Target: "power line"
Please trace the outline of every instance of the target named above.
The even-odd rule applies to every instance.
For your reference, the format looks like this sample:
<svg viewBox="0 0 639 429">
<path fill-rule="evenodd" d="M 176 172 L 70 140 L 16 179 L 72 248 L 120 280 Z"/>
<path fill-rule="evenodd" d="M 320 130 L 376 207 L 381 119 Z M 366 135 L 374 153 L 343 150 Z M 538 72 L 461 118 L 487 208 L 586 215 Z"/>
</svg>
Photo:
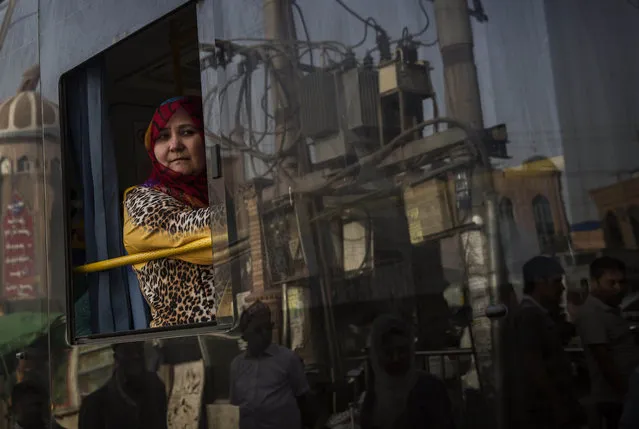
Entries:
<svg viewBox="0 0 639 429">
<path fill-rule="evenodd" d="M 310 34 L 304 15 L 302 10 L 297 1 L 293 1 L 292 5 L 297 11 L 301 21 L 304 33 L 308 43 L 309 49 L 311 46 L 311 41 Z M 314 59 L 312 47 L 309 52 L 310 63 L 312 67 L 314 64 Z"/>
<path fill-rule="evenodd" d="M 348 12 L 354 17 L 362 22 L 365 26 L 371 25 L 372 27 L 373 28 L 377 30 L 381 28 L 380 26 L 370 24 L 367 19 L 365 19 L 354 10 L 343 2 L 343 0 L 335 0 L 338 4 Z"/>
<path fill-rule="evenodd" d="M 417 37 L 418 37 L 425 33 L 428 29 L 430 26 L 430 18 L 426 9 L 423 3 L 423 0 L 418 0 L 418 4 L 426 19 L 426 23 L 423 29 L 414 35 L 412 36 Z"/>
<path fill-rule="evenodd" d="M 365 25 L 364 28 L 364 35 L 361 41 L 351 47 L 351 49 L 355 49 L 363 45 L 366 41 L 368 37 L 368 30 L 369 26 L 373 27 L 373 26 L 377 25 L 377 23 L 374 18 L 370 17 L 369 17 L 365 20 L 368 22 L 372 22 L 373 25 Z"/>
<path fill-rule="evenodd" d="M 376 41 L 378 50 L 380 51 L 380 57 L 383 59 L 391 59 L 391 52 L 390 47 L 391 43 L 387 33 L 384 28 L 377 24 L 377 22 L 372 18 L 364 18 L 354 10 L 343 2 L 343 0 L 334 0 L 350 14 L 362 22 L 365 26 L 369 26 L 374 29 L 377 33 Z"/>
</svg>

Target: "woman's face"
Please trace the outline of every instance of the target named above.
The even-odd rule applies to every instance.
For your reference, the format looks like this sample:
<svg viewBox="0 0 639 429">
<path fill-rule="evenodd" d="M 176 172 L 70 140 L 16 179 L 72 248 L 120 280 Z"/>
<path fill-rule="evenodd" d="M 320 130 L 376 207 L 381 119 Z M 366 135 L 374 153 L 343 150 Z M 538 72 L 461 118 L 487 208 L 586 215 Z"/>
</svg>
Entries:
<svg viewBox="0 0 639 429">
<path fill-rule="evenodd" d="M 206 160 L 205 156 L 204 143 L 199 130 L 195 126 L 190 116 L 184 109 L 180 108 L 170 119 L 167 123 L 166 127 L 159 132 L 155 142 L 154 151 L 156 158 L 160 164 L 176 172 L 186 175 L 198 175 L 204 172 L 206 167 Z"/>
</svg>

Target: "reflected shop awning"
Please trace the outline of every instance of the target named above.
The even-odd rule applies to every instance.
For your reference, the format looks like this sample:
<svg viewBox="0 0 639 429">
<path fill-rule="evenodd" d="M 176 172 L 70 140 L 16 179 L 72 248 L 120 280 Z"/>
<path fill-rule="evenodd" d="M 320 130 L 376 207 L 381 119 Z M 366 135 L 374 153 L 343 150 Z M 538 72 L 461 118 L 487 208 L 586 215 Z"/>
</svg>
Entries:
<svg viewBox="0 0 639 429">
<path fill-rule="evenodd" d="M 61 317 L 62 313 L 52 313 L 48 314 L 36 312 L 18 312 L 0 316 L 0 357 L 9 353 L 26 347 L 47 332 L 52 322 Z"/>
</svg>

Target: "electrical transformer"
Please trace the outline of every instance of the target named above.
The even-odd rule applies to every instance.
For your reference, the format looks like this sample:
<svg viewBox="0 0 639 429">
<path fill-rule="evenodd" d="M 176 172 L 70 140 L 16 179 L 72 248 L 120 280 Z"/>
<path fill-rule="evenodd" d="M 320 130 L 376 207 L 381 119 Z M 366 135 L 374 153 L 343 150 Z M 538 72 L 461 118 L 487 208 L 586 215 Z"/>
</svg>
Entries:
<svg viewBox="0 0 639 429">
<path fill-rule="evenodd" d="M 300 96 L 300 118 L 301 130 L 304 136 L 313 139 L 321 139 L 337 133 L 340 129 L 338 110 L 336 79 L 335 74 L 329 71 L 320 70 L 308 74 L 300 79 L 299 98 Z"/>
<path fill-rule="evenodd" d="M 339 161 L 342 165 L 354 162 L 356 158 L 369 154 L 380 146 L 378 137 L 379 129 L 379 84 L 378 71 L 363 66 L 332 71 L 322 70 L 310 73 L 302 79 L 300 95 L 300 113 L 303 134 L 313 140 L 314 164 L 324 164 Z"/>
<path fill-rule="evenodd" d="M 432 179 L 416 185 L 406 187 L 403 192 L 404 206 L 409 225 L 410 240 L 412 244 L 419 244 L 427 240 L 428 237 L 436 235 L 452 228 L 454 217 L 452 211 L 453 203 L 449 195 L 448 182 L 438 179 Z"/>
</svg>

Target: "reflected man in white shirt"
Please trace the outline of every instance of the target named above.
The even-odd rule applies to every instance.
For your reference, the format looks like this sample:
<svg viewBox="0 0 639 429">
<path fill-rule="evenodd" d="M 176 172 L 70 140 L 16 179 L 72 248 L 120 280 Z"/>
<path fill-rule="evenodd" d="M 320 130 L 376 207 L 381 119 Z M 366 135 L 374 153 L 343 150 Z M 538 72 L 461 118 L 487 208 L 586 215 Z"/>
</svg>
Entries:
<svg viewBox="0 0 639 429">
<path fill-rule="evenodd" d="M 230 395 L 232 404 L 240 407 L 240 429 L 277 429 L 282 428 L 299 429 L 303 427 L 303 421 L 310 418 L 308 395 L 310 391 L 301 359 L 292 351 L 287 348 L 272 343 L 273 324 L 269 307 L 261 301 L 257 301 L 243 312 L 240 321 L 240 328 L 243 338 L 247 343 L 247 350 L 232 361 L 230 372 L 231 390 Z M 312 422 L 306 426 L 313 426 Z"/>
<path fill-rule="evenodd" d="M 594 260 L 590 267 L 590 292 L 576 319 L 577 330 L 585 349 L 591 381 L 591 393 L 600 414 L 605 421 L 607 427 L 613 429 L 617 428 L 623 407 L 623 400 L 627 392 L 629 379 L 635 368 L 639 363 L 639 348 L 630 329 L 630 324 L 622 317 L 620 305 L 626 293 L 625 265 L 619 260 L 609 257 L 602 257 Z"/>
</svg>

